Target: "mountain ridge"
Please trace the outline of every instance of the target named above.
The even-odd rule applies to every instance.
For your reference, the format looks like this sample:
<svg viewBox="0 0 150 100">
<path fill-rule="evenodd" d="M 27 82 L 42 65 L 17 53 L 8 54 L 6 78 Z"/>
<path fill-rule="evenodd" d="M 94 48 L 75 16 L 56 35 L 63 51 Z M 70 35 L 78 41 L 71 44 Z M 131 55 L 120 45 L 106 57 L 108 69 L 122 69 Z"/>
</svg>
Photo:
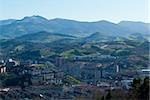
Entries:
<svg viewBox="0 0 150 100">
<path fill-rule="evenodd" d="M 22 36 L 18 37 L 15 38 L 15 41 L 19 41 L 30 42 L 45 43 L 48 42 L 46 43 L 50 42 L 48 43 L 55 41 L 63 39 L 73 39 L 77 38 L 69 35 L 66 35 L 58 33 L 53 33 L 42 31 L 40 32 L 30 34 L 26 34 Z"/>
<path fill-rule="evenodd" d="M 22 19 L 18 20 L 15 19 L 11 20 L 1 20 L 0 23 L 0 30 L 1 37 L 12 38 L 18 37 L 27 34 L 35 33 L 37 32 L 44 31 L 52 33 L 60 33 L 79 37 L 83 37 L 91 35 L 93 33 L 98 32 L 107 34 L 109 36 L 126 36 L 130 34 L 140 32 L 138 33 L 146 34 L 150 34 L 149 30 L 147 28 L 149 24 L 141 22 L 140 24 L 134 25 L 135 27 L 131 28 L 132 24 L 136 24 L 136 22 L 126 21 L 129 23 L 126 25 L 122 24 L 123 22 L 127 22 L 125 21 L 121 22 L 117 24 L 105 20 L 90 22 L 85 22 L 80 21 L 57 18 L 53 19 L 47 19 L 41 16 L 27 16 Z M 142 27 L 142 29 L 138 28 L 141 27 L 141 23 L 147 26 L 147 27 Z"/>
</svg>

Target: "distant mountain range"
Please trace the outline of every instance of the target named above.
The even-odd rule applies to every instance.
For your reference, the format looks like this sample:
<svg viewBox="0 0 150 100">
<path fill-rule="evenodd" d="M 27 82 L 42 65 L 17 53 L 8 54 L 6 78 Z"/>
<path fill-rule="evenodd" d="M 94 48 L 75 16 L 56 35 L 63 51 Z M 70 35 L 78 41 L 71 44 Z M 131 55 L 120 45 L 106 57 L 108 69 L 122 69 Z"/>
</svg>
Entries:
<svg viewBox="0 0 150 100">
<path fill-rule="evenodd" d="M 131 34 L 138 33 L 145 35 L 146 35 L 150 34 L 150 32 L 149 28 L 150 24 L 148 23 L 139 22 L 127 21 L 123 21 L 117 24 L 107 21 L 104 20 L 95 22 L 81 22 L 72 20 L 62 19 L 57 18 L 55 19 L 49 20 L 40 16 L 33 16 L 29 17 L 24 17 L 23 19 L 19 20 L 14 19 L 2 20 L 0 22 L 0 38 L 14 38 L 23 36 L 28 37 L 30 37 L 30 40 L 32 40 L 31 36 L 35 36 L 37 38 L 47 36 L 47 34 L 52 34 L 50 35 L 56 36 L 60 38 L 63 37 L 59 34 L 62 34 L 64 38 L 65 37 L 69 37 L 70 38 L 71 36 L 80 37 L 90 36 L 92 34 L 98 32 L 107 36 L 113 37 L 116 36 L 127 36 Z M 45 35 L 42 36 L 41 33 L 42 31 Z M 26 36 L 28 34 L 32 34 L 28 36 Z M 36 33 L 38 35 L 40 36 L 36 36 Z M 57 33 L 56 35 L 54 34 Z"/>
</svg>

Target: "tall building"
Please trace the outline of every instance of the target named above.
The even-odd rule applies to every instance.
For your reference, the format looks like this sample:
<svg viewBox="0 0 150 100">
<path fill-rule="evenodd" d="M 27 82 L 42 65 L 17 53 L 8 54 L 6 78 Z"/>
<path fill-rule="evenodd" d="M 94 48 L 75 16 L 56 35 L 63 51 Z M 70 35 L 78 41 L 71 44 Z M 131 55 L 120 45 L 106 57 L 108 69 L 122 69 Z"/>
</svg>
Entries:
<svg viewBox="0 0 150 100">
<path fill-rule="evenodd" d="M 116 71 L 118 74 L 119 70 L 119 65 L 116 65 Z"/>
</svg>

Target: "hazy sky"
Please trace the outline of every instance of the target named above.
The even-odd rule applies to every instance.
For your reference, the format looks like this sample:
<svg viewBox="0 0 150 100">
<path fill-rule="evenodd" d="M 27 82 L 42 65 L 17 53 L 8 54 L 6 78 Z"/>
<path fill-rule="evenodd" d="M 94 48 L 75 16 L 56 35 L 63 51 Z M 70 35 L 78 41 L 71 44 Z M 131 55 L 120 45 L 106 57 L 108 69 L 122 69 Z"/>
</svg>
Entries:
<svg viewBox="0 0 150 100">
<path fill-rule="evenodd" d="M 148 19 L 148 3 L 150 7 L 150 4 L 148 2 L 149 0 L 0 0 L 0 19 L 11 19 L 9 18 L 18 19 L 22 18 L 25 16 L 39 15 L 45 17 L 49 19 L 56 18 L 61 18 L 72 19 L 82 21 L 91 21 L 106 20 L 114 22 L 118 22 L 122 20 L 126 20 L 139 21 L 149 22 Z"/>
</svg>

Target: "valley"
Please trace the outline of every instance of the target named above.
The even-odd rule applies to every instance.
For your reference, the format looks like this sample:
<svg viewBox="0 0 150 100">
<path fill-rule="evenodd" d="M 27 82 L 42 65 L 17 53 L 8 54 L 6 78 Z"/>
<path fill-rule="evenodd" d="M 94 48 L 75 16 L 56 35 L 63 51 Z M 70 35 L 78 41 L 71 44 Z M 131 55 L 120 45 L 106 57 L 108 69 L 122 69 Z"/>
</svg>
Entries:
<svg viewBox="0 0 150 100">
<path fill-rule="evenodd" d="M 124 97 L 124 100 L 128 100 L 128 93 L 131 87 L 132 88 L 131 84 L 139 78 L 146 81 L 149 76 L 149 44 L 150 46 L 149 38 L 148 23 L 136 22 L 129 22 L 127 21 L 116 24 L 107 21 L 89 22 L 80 22 L 71 20 L 61 19 L 57 19 L 49 20 L 40 16 L 33 16 L 31 17 L 26 17 L 20 20 L 10 20 L 0 21 L 1 34 L 0 35 L 0 83 L 1 91 L 0 98 L 10 99 L 11 98 L 23 98 L 25 97 L 35 99 L 40 99 L 44 100 L 50 98 L 61 100 L 70 100 L 74 99 L 83 98 L 83 100 L 101 100 L 96 98 L 101 98 L 104 96 L 108 95 L 110 91 L 113 95 L 114 100 L 119 97 L 114 91 L 120 91 L 121 98 Z M 133 28 L 129 25 L 133 25 L 134 24 Z M 13 96 L 13 91 L 16 96 Z M 98 92 L 101 95 L 97 95 Z M 139 26 L 141 28 L 138 30 Z"/>
</svg>

